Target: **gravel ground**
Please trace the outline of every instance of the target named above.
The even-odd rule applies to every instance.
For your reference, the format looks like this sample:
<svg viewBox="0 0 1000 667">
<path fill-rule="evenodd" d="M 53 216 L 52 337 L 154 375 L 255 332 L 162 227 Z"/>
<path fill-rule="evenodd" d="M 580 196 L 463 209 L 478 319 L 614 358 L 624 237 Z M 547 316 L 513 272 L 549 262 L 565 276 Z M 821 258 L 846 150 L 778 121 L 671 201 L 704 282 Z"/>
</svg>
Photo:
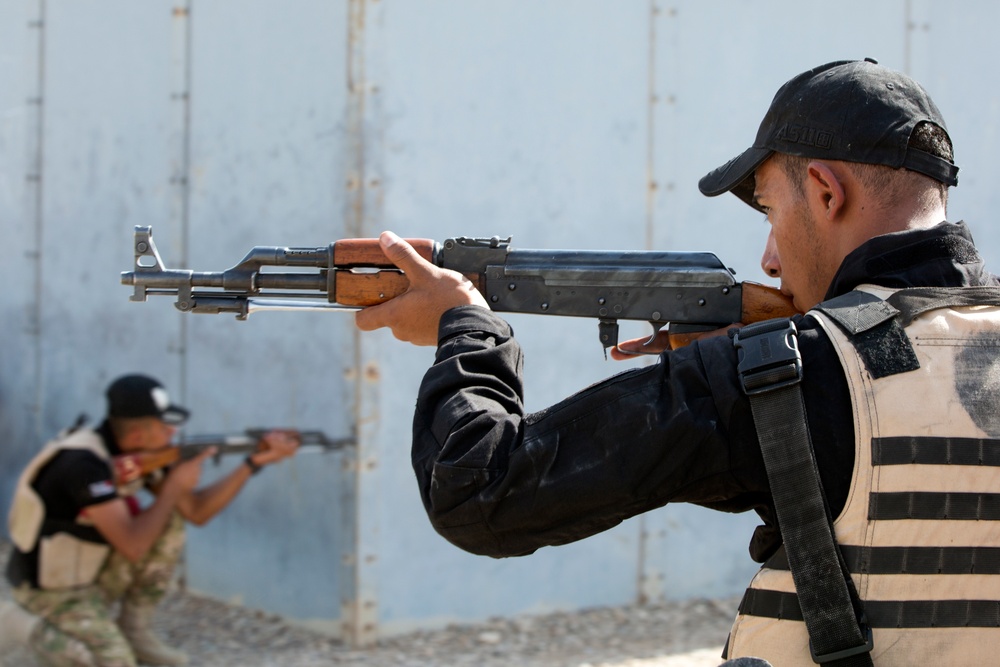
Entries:
<svg viewBox="0 0 1000 667">
<path fill-rule="evenodd" d="M 325 665 L 352 667 L 645 667 L 716 667 L 738 600 L 694 600 L 681 603 L 592 609 L 578 612 L 493 619 L 483 624 L 450 626 L 442 630 L 416 632 L 379 641 L 374 648 L 354 651 L 336 639 L 286 623 L 281 617 L 178 591 L 167 596 L 154 621 L 158 634 L 170 644 L 188 653 L 192 667 L 317 667 Z M 3 667 L 32 667 L 36 664 L 24 649 L 14 647 L 3 651 L 0 663 Z M 4 581 L 0 582 L 0 600 L 10 600 L 9 589 Z M 0 558 L 5 564 L 8 545 L 0 545 Z"/>
</svg>

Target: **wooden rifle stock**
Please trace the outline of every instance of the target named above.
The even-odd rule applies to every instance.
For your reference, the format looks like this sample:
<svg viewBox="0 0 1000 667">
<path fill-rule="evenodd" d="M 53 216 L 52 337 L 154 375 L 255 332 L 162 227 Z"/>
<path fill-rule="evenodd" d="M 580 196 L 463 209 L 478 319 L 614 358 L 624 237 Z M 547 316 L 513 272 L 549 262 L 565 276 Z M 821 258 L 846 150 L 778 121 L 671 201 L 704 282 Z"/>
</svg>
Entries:
<svg viewBox="0 0 1000 667">
<path fill-rule="evenodd" d="M 169 466 L 181 459 L 181 449 L 176 446 L 169 446 L 158 449 L 118 455 L 113 460 L 113 467 L 116 483 L 120 486 L 130 483 L 163 468 Z"/>
</svg>

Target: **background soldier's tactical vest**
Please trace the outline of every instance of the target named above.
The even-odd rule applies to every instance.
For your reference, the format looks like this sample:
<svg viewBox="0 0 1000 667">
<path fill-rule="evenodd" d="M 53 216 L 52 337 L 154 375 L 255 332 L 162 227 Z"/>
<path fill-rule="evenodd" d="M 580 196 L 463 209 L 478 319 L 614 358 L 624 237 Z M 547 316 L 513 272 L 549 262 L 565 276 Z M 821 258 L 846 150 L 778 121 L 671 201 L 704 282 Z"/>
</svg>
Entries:
<svg viewBox="0 0 1000 667">
<path fill-rule="evenodd" d="M 57 525 L 46 513 L 44 503 L 32 486 L 37 474 L 60 452 L 71 449 L 87 450 L 110 463 L 111 458 L 100 436 L 90 429 L 80 429 L 48 443 L 28 465 L 19 478 L 8 520 L 9 531 L 16 548 L 27 555 L 38 546 L 38 585 L 44 589 L 57 589 L 87 585 L 94 581 L 110 552 L 110 548 L 83 517 L 79 517 L 70 525 Z"/>
</svg>

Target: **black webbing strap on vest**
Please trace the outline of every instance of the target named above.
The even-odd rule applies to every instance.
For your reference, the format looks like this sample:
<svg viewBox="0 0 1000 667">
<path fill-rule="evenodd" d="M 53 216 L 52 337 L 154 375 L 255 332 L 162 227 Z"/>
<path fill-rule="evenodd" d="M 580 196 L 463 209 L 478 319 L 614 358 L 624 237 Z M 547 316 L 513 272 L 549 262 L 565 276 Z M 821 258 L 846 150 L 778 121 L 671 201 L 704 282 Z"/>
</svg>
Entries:
<svg viewBox="0 0 1000 667">
<path fill-rule="evenodd" d="M 789 319 L 777 319 L 746 326 L 738 331 L 733 341 L 739 355 L 739 372 L 743 390 L 749 397 L 784 544 L 803 617 L 810 637 L 810 651 L 814 662 L 839 667 L 871 666 L 872 633 L 861 610 L 861 604 L 836 543 L 813 452 L 801 389 L 802 363 L 797 344 L 797 329 Z"/>
<path fill-rule="evenodd" d="M 949 307 L 978 306 L 1000 306 L 1000 286 L 974 286 L 973 287 L 933 288 L 910 288 L 898 290 L 886 299 L 887 303 L 900 311 L 898 319 L 904 328 L 919 315 L 932 310 Z"/>
</svg>

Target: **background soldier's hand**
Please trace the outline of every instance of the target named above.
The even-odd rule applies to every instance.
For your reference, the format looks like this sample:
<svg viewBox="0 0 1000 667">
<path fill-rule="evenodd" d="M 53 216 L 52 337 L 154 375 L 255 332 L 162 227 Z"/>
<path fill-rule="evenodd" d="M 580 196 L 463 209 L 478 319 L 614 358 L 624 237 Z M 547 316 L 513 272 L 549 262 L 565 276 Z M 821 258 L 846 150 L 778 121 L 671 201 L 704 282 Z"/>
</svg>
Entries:
<svg viewBox="0 0 1000 667">
<path fill-rule="evenodd" d="M 295 431 L 285 430 L 272 430 L 262 436 L 258 445 L 258 449 L 251 457 L 254 463 L 259 466 L 271 464 L 296 454 L 300 443 L 298 435 Z"/>
<path fill-rule="evenodd" d="M 213 447 L 209 447 L 191 459 L 178 463 L 170 470 L 164 483 L 166 485 L 175 485 L 180 491 L 185 492 L 193 491 L 199 482 L 202 466 L 205 460 L 215 455 L 217 448 Z"/>
</svg>

